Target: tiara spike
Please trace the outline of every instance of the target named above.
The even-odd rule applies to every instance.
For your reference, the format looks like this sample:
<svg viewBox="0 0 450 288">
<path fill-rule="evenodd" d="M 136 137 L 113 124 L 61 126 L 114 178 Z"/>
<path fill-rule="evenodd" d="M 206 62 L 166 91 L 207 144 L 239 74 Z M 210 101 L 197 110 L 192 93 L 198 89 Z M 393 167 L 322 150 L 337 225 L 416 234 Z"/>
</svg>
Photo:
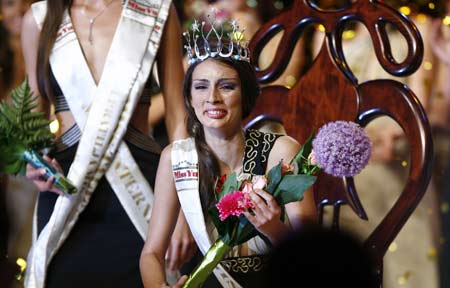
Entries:
<svg viewBox="0 0 450 288">
<path fill-rule="evenodd" d="M 190 33 L 188 32 L 183 33 L 188 43 L 184 47 L 187 51 L 188 60 L 190 65 L 198 61 L 202 61 L 210 57 L 213 58 L 219 56 L 225 58 L 232 58 L 236 60 L 250 62 L 247 42 L 243 40 L 243 34 L 246 29 L 240 30 L 237 20 L 234 19 L 230 21 L 221 23 L 219 24 L 215 18 L 207 14 L 207 21 L 211 28 L 206 28 L 206 22 L 202 20 L 201 24 L 196 18 L 192 25 L 192 37 L 190 37 Z M 225 33 L 224 24 L 231 26 L 231 31 Z M 200 44 L 200 38 L 202 43 Z M 192 38 L 193 45 L 191 42 Z"/>
<path fill-rule="evenodd" d="M 184 36 L 186 40 L 186 44 L 184 46 L 187 52 L 188 59 L 192 59 L 193 56 L 191 42 L 190 35 L 189 31 L 185 31 L 187 32 L 183 32 L 183 36 Z M 190 63 L 190 60 L 189 61 Z"/>
<path fill-rule="evenodd" d="M 221 53 L 220 52 L 222 47 L 221 42 L 221 38 L 222 38 L 215 27 L 216 23 L 216 19 L 211 19 L 210 15 L 207 15 L 208 22 L 211 27 L 206 36 L 206 41 L 208 44 L 208 48 L 209 48 L 208 52 L 210 53 L 210 57 L 214 57 Z M 216 39 L 218 44 L 216 45 L 215 50 L 212 50 L 210 45 L 209 44 L 210 40 L 211 42 L 213 37 L 214 38 Z"/>
</svg>

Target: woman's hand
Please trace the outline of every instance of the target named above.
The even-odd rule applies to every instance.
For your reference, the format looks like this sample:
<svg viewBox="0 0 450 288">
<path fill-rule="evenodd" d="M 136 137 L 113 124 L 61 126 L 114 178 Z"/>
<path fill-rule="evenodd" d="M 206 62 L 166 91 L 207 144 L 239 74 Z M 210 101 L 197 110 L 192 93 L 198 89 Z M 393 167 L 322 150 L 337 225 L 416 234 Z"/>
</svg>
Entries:
<svg viewBox="0 0 450 288">
<path fill-rule="evenodd" d="M 289 231 L 288 226 L 281 221 L 281 208 L 278 204 L 273 196 L 263 190 L 259 189 L 255 189 L 249 193 L 250 196 L 255 208 L 252 210 L 253 214 L 246 210 L 244 214 L 248 219 L 255 227 L 258 231 L 265 235 L 274 244 L 279 243 Z"/>
<path fill-rule="evenodd" d="M 185 219 L 184 215 L 181 210 L 173 233 L 171 239 L 166 255 L 166 259 L 169 264 L 169 269 L 172 271 L 179 269 L 183 264 L 190 260 L 195 253 L 197 247 L 189 227 Z"/>
<path fill-rule="evenodd" d="M 26 177 L 34 182 L 40 192 L 49 191 L 53 192 L 60 195 L 64 194 L 62 190 L 57 189 L 54 185 L 54 177 L 52 176 L 45 181 L 44 176 L 46 172 L 45 168 L 41 168 L 37 169 L 27 163 L 26 173 Z M 57 170 L 62 173 L 62 168 L 56 160 L 44 155 L 43 158 Z"/>
</svg>

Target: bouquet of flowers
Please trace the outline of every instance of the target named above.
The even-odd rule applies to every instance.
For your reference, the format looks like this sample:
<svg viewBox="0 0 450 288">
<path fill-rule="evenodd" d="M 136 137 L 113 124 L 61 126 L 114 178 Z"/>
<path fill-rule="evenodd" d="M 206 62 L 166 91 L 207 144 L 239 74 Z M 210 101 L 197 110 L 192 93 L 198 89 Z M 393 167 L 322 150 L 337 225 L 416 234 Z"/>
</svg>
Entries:
<svg viewBox="0 0 450 288">
<path fill-rule="evenodd" d="M 26 171 L 26 163 L 30 163 L 34 168 L 44 168 L 46 171 L 44 178 L 54 177 L 54 185 L 62 191 L 68 194 L 72 194 L 76 193 L 76 188 L 72 185 L 70 181 L 55 169 L 36 152 L 50 147 L 52 143 L 52 135 L 49 129 L 49 121 L 45 119 L 43 112 L 33 112 L 32 110 L 37 107 L 36 101 L 36 97 L 33 97 L 27 79 L 25 79 L 21 85 L 12 91 L 11 95 L 12 105 L 3 100 L 0 104 L 0 172 L 16 175 L 20 173 L 24 175 Z"/>
<path fill-rule="evenodd" d="M 247 194 L 253 189 L 262 189 L 273 196 L 281 207 L 291 202 L 302 200 L 305 191 L 316 182 L 316 174 L 322 170 L 326 173 L 338 177 L 348 177 L 358 174 L 367 164 L 370 158 L 371 144 L 364 130 L 358 124 L 351 122 L 337 121 L 326 124 L 322 127 L 314 139 L 314 132 L 289 163 L 282 160 L 278 165 L 272 168 L 266 176 L 254 176 L 250 179 L 239 181 L 235 173 L 230 174 L 226 179 L 222 178 L 216 181 L 216 205 L 209 209 L 209 214 L 219 234 L 219 238 L 206 253 L 203 260 L 187 280 L 183 287 L 201 287 L 216 266 L 233 247 L 247 241 L 259 233 L 242 213 L 255 207 Z"/>
</svg>

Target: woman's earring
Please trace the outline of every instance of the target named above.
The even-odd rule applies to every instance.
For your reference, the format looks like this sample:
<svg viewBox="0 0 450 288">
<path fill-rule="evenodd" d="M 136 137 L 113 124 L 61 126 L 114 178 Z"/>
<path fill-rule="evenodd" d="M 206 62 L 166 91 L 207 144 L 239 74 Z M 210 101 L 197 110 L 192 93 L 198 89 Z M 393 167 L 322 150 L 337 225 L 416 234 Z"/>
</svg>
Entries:
<svg viewBox="0 0 450 288">
<path fill-rule="evenodd" d="M 196 136 L 198 134 L 199 130 L 199 128 L 200 128 L 198 123 L 194 123 L 191 129 L 194 136 Z"/>
</svg>

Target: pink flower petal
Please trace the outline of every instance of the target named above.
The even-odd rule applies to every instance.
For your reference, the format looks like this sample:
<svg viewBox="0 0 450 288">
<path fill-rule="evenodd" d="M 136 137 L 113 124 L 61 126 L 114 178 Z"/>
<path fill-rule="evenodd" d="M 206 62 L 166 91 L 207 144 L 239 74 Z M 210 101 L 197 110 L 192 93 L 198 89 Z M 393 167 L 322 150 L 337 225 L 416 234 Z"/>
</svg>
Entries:
<svg viewBox="0 0 450 288">
<path fill-rule="evenodd" d="M 283 160 L 282 161 L 281 171 L 282 175 L 284 175 L 290 172 L 293 172 L 294 170 L 294 166 L 290 164 L 289 164 Z"/>
<path fill-rule="evenodd" d="M 234 215 L 235 216 L 239 216 L 246 210 L 253 207 L 253 204 L 247 196 L 241 191 L 236 191 L 223 197 L 216 205 L 216 206 L 219 211 L 221 221 L 225 220 L 230 216 Z"/>
<path fill-rule="evenodd" d="M 267 178 L 264 176 L 254 176 L 253 181 L 253 189 L 264 189 L 266 187 L 267 183 Z"/>
</svg>

